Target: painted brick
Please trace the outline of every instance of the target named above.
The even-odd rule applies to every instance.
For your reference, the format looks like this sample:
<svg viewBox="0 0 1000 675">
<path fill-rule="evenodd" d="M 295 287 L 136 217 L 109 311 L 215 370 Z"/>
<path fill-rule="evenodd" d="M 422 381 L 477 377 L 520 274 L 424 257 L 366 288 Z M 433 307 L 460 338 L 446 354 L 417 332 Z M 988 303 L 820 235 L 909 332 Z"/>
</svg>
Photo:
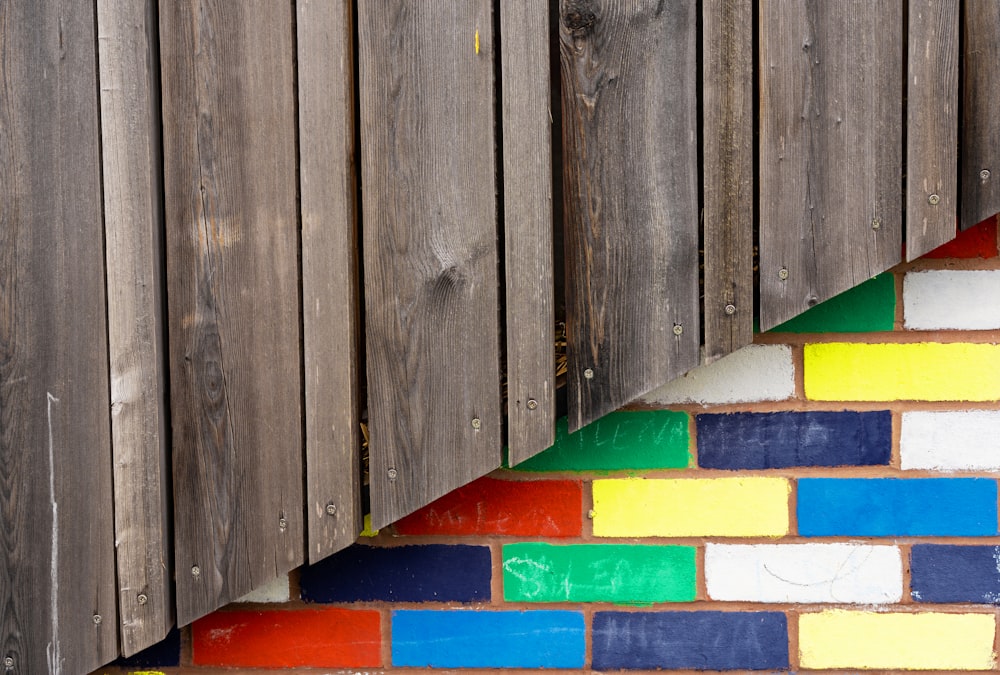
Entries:
<svg viewBox="0 0 1000 675">
<path fill-rule="evenodd" d="M 995 661 L 993 651 L 995 620 L 991 614 L 951 614 L 931 613 L 911 614 L 832 610 L 801 615 L 799 619 L 800 667 L 808 669 L 837 669 L 848 668 L 871 669 L 970 670 L 992 669 Z"/>
<path fill-rule="evenodd" d="M 593 620 L 593 667 L 597 670 L 636 669 L 754 670 L 787 668 L 789 664 L 787 619 L 781 612 L 731 612 L 701 611 L 697 612 L 597 612 Z"/>
<path fill-rule="evenodd" d="M 395 523 L 396 532 L 403 535 L 457 535 L 488 534 L 530 537 L 570 537 L 580 535 L 582 526 L 582 484 L 578 481 L 541 480 L 537 481 L 509 481 L 485 477 L 450 493 L 417 512 Z"/>
<path fill-rule="evenodd" d="M 914 601 L 939 603 L 962 602 L 1000 604 L 1000 546 L 916 545 L 911 550 L 910 564 L 911 570 L 911 596 Z"/>
<path fill-rule="evenodd" d="M 194 665 L 277 668 L 302 667 L 342 668 L 381 666 L 381 648 L 380 614 L 376 611 L 323 608 L 315 609 L 216 612 L 195 622 L 191 628 Z"/>
<path fill-rule="evenodd" d="M 397 610 L 392 613 L 392 661 L 394 666 L 453 668 L 582 668 L 585 658 L 585 624 L 582 612 L 566 611 L 547 611 Z"/>
<path fill-rule="evenodd" d="M 901 464 L 902 469 L 921 469 L 941 471 L 1000 471 L 1000 411 L 951 411 L 947 412 L 905 412 L 902 417 L 900 444 Z"/>
<path fill-rule="evenodd" d="M 775 545 L 735 545 L 707 544 L 705 558 L 705 572 L 708 594 L 713 600 L 786 603 L 855 603 L 880 604 L 900 602 L 903 586 L 901 554 L 896 547 L 838 543 L 833 544 Z"/>
<path fill-rule="evenodd" d="M 259 587 L 234 602 L 241 603 L 280 603 L 287 602 L 290 598 L 290 592 L 289 579 L 287 575 L 282 575 Z"/>
<path fill-rule="evenodd" d="M 871 479 L 803 478 L 798 480 L 797 508 L 799 534 L 810 536 L 988 536 L 997 534 L 997 483 L 993 480 L 977 478 Z"/>
<path fill-rule="evenodd" d="M 643 397 L 643 401 L 659 404 L 686 403 L 717 404 L 785 400 L 795 396 L 794 369 L 790 347 L 783 345 L 749 345 L 711 364 L 695 368 L 686 375 L 667 384 Z"/>
<path fill-rule="evenodd" d="M 180 632 L 177 628 L 172 628 L 163 640 L 129 657 L 122 657 L 113 662 L 111 666 L 131 669 L 138 668 L 149 668 L 172 667 L 178 666 L 180 662 L 181 639 Z"/>
<path fill-rule="evenodd" d="M 997 241 L 997 217 L 990 217 L 973 227 L 959 232 L 956 238 L 926 254 L 922 258 L 936 259 L 947 258 L 990 258 L 998 256 Z"/>
<path fill-rule="evenodd" d="M 490 550 L 486 546 L 448 545 L 399 546 L 389 548 L 355 545 L 320 562 L 302 569 L 300 581 L 302 597 L 305 601 L 318 602 L 387 601 L 404 602 L 445 601 L 464 602 L 489 601 L 492 565 Z"/>
<path fill-rule="evenodd" d="M 788 502 L 790 487 L 787 480 L 780 478 L 747 477 L 707 479 L 608 479 L 593 481 L 594 512 L 593 531 L 597 537 L 631 537 L 654 536 L 675 537 L 698 536 L 728 536 L 739 537 L 762 536 L 781 536 L 788 532 Z"/>
<path fill-rule="evenodd" d="M 621 470 L 640 470 L 687 467 L 690 459 L 689 415 L 681 412 L 659 410 L 655 411 L 615 412 L 603 417 L 573 434 L 568 434 L 566 418 L 559 418 L 556 427 L 556 442 L 552 447 L 515 467 L 518 471 L 580 471 L 603 472 Z"/>
<path fill-rule="evenodd" d="M 929 401 L 991 401 L 1000 398 L 1000 346 L 994 344 L 940 343 L 885 344 L 828 343 L 806 345 L 804 349 L 804 380 L 806 397 L 813 400 L 860 401 L 920 400 Z"/>
<path fill-rule="evenodd" d="M 678 546 L 606 545 L 579 545 L 559 546 L 542 543 L 520 543 L 503 546 L 503 566 L 504 600 L 511 602 L 611 602 L 621 604 L 647 604 L 655 602 L 692 602 L 696 595 L 696 567 L 694 547 Z"/>
<path fill-rule="evenodd" d="M 909 272 L 904 279 L 904 327 L 911 330 L 958 329 L 963 330 L 988 330 L 1000 328 L 1000 271 L 950 270 Z"/>
<path fill-rule="evenodd" d="M 850 333 L 890 331 L 894 328 L 896 301 L 895 282 L 893 273 L 885 272 L 814 307 L 769 331 L 773 333 L 781 332 L 798 333 L 820 333 L 835 332 Z"/>
<path fill-rule="evenodd" d="M 858 412 L 812 412 L 701 414 L 696 417 L 697 430 L 698 464 L 704 468 L 739 470 L 744 469 L 767 469 L 801 466 L 887 465 L 891 458 L 892 424 L 890 411 Z"/>
</svg>

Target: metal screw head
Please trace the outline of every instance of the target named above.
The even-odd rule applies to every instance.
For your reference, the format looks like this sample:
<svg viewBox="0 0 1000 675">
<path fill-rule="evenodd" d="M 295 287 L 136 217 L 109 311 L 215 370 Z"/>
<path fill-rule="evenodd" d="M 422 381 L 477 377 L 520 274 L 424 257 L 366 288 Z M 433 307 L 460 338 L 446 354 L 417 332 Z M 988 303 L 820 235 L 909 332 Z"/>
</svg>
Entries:
<svg viewBox="0 0 1000 675">
<path fill-rule="evenodd" d="M 471 426 L 474 430 L 478 430 L 481 429 L 482 424 L 480 418 L 473 418 L 471 421 Z"/>
<path fill-rule="evenodd" d="M 595 510 L 591 509 L 587 511 L 587 518 L 589 519 L 593 519 L 595 518 L 596 514 Z"/>
<path fill-rule="evenodd" d="M 592 369 L 588 368 L 584 370 L 583 375 L 585 379 L 593 379 L 594 375 L 594 371 Z"/>
<path fill-rule="evenodd" d="M 396 469 L 394 468 L 389 468 L 387 471 L 387 476 L 389 480 L 396 480 L 398 473 Z"/>
<path fill-rule="evenodd" d="M 139 605 L 144 605 L 148 603 L 148 597 L 145 593 L 141 593 L 137 596 L 136 600 Z"/>
<path fill-rule="evenodd" d="M 879 230 L 881 226 L 881 222 L 880 218 L 876 217 L 872 220 L 871 226 L 872 230 Z"/>
<path fill-rule="evenodd" d="M 331 503 L 327 505 L 325 510 L 326 510 L 327 515 L 333 516 L 337 514 L 337 509 L 336 505 Z"/>
<path fill-rule="evenodd" d="M 528 410 L 534 410 L 538 408 L 538 404 L 537 400 L 533 399 L 528 399 L 526 402 L 526 406 Z"/>
<path fill-rule="evenodd" d="M 980 171 L 979 176 L 982 181 L 986 181 L 990 179 L 991 175 L 991 174 L 990 170 L 986 169 L 984 169 Z"/>
<path fill-rule="evenodd" d="M 94 624 L 99 626 L 102 622 L 102 616 L 99 614 L 94 614 L 92 618 Z"/>
<path fill-rule="evenodd" d="M 940 196 L 936 193 L 928 196 L 928 203 L 931 205 L 935 205 L 939 204 L 940 200 Z"/>
<path fill-rule="evenodd" d="M 287 529 L 287 525 L 288 525 L 286 518 L 282 517 L 280 517 L 278 521 L 278 525 L 280 530 L 283 531 Z"/>
<path fill-rule="evenodd" d="M 731 315 L 735 314 L 736 310 L 736 306 L 732 304 L 728 304 L 724 306 L 724 311 L 726 315 Z"/>
<path fill-rule="evenodd" d="M 198 565 L 194 565 L 191 569 L 191 573 L 193 577 L 199 577 L 201 573 L 200 567 Z"/>
<path fill-rule="evenodd" d="M 789 276 L 789 272 L 787 268 L 783 267 L 778 271 L 778 278 L 781 280 L 787 280 Z"/>
<path fill-rule="evenodd" d="M 8 656 L 3 659 L 3 665 L 9 669 L 14 667 L 15 662 L 12 656 Z"/>
<path fill-rule="evenodd" d="M 675 336 L 679 336 L 683 333 L 683 329 L 682 325 L 678 324 L 674 324 L 673 329 L 673 333 Z"/>
</svg>

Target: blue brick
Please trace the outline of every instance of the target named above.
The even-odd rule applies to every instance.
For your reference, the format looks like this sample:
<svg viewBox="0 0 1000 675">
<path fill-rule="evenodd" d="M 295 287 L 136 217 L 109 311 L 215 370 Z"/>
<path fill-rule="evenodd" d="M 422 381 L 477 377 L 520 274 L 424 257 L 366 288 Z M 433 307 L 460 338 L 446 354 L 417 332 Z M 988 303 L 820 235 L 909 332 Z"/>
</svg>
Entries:
<svg viewBox="0 0 1000 675">
<path fill-rule="evenodd" d="M 891 411 L 857 412 L 811 412 L 704 414 L 696 416 L 697 428 L 698 464 L 704 468 L 750 470 L 808 466 L 887 465 L 891 460 Z"/>
<path fill-rule="evenodd" d="M 396 666 L 454 668 L 582 668 L 585 660 L 585 628 L 583 614 L 579 612 L 554 610 L 549 611 L 397 610 L 392 613 L 392 664 Z"/>
<path fill-rule="evenodd" d="M 361 545 L 355 545 L 316 564 L 303 568 L 300 581 L 302 598 L 310 602 L 344 602 L 367 601 L 416 602 L 433 601 L 471 602 L 488 601 L 491 596 L 491 555 L 488 547 L 457 545 L 427 545 L 384 548 Z"/>
<path fill-rule="evenodd" d="M 753 670 L 787 668 L 789 664 L 787 619 L 781 612 L 693 612 L 599 612 L 594 615 L 592 658 L 594 670 L 638 669 Z"/>
<path fill-rule="evenodd" d="M 799 533 L 806 536 L 989 536 L 997 534 L 997 485 L 994 480 L 977 478 L 883 479 L 847 479 L 803 478 L 798 480 L 797 509 Z"/>
<path fill-rule="evenodd" d="M 948 603 L 977 603 L 1000 604 L 1000 546 L 915 545 L 911 551 L 911 597 L 917 602 Z"/>
<path fill-rule="evenodd" d="M 129 657 L 122 657 L 109 665 L 124 668 L 154 668 L 179 666 L 181 644 L 180 633 L 177 628 L 172 628 L 163 640 Z"/>
</svg>

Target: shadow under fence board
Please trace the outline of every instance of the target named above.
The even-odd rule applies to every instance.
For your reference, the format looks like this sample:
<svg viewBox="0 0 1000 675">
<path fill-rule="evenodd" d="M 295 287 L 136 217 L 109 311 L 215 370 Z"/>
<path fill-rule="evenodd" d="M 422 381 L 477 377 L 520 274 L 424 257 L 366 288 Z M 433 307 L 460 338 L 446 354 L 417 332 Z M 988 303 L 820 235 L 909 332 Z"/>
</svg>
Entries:
<svg viewBox="0 0 1000 675">
<path fill-rule="evenodd" d="M 955 237 L 958 196 L 957 182 L 959 38 L 960 13 L 958 0 L 909 0 L 908 25 L 906 179 L 906 260 L 914 260 Z"/>
<path fill-rule="evenodd" d="M 501 25 L 503 176 L 506 264 L 507 399 L 509 464 L 516 464 L 551 446 L 555 439 L 555 357 L 553 339 L 555 327 L 553 264 L 553 237 L 549 19 L 547 3 L 500 2 Z"/>
<path fill-rule="evenodd" d="M 351 3 L 346 0 L 297 0 L 297 30 L 302 234 L 303 334 L 304 341 L 307 480 L 308 558 L 312 563 L 352 544 L 362 529 L 363 515 L 360 502 L 360 437 L 358 401 L 358 292 L 356 246 L 356 186 L 354 169 L 353 48 Z"/>
<path fill-rule="evenodd" d="M 902 4 L 897 0 L 851 0 L 795 2 L 762 1 L 760 5 L 760 186 L 760 328 L 765 331 L 891 267 L 901 260 L 902 206 Z"/>
<path fill-rule="evenodd" d="M 500 465 L 502 440 L 499 367 L 497 248 L 494 139 L 493 42 L 491 4 L 488 0 L 367 0 L 359 5 L 361 143 L 372 517 L 372 527 L 382 527 Z"/>
<path fill-rule="evenodd" d="M 159 88 L 156 80 L 155 7 L 153 0 L 98 0 L 98 15 L 101 114 L 107 283 L 108 331 L 111 389 L 111 425 L 114 453 L 115 530 L 121 651 L 127 657 L 162 640 L 173 624 L 173 610 L 166 429 L 164 317 L 162 305 L 162 221 Z"/>
<path fill-rule="evenodd" d="M 964 4 L 963 109 L 960 153 L 961 157 L 961 229 L 969 228 L 1000 211 L 1000 116 L 997 112 L 997 104 L 1000 99 L 1000 21 L 1000 3 L 995 0 L 966 0 Z"/>
<path fill-rule="evenodd" d="M 6 673 L 88 672 L 118 656 L 107 333 L 105 293 L 95 16 L 93 6 L 73 0 L 5 3 L 0 24 L 0 361 L 0 607 L 0 640 Z"/>
<path fill-rule="evenodd" d="M 704 334 L 705 360 L 710 363 L 752 342 L 754 312 L 753 263 L 753 12 L 751 0 L 724 0 L 704 3 L 703 11 L 703 142 Z"/>
<path fill-rule="evenodd" d="M 163 95 L 167 255 L 173 444 L 176 588 L 178 621 L 182 626 L 303 563 L 304 529 L 298 282 L 298 239 L 292 9 L 290 3 L 183 1 L 165 3 L 160 7 Z"/>
<path fill-rule="evenodd" d="M 699 361 L 697 138 L 696 88 L 697 2 L 688 0 L 678 2 L 599 0 L 563 0 L 560 9 L 560 36 L 562 60 L 564 161 L 565 170 L 569 428 L 571 432 L 696 366 Z"/>
</svg>

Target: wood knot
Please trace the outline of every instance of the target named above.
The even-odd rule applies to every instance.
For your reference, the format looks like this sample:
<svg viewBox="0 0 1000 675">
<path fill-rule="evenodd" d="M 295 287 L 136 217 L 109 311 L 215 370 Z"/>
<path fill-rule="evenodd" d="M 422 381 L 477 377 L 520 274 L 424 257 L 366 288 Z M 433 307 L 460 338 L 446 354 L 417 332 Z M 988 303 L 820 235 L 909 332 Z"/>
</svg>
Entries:
<svg viewBox="0 0 1000 675">
<path fill-rule="evenodd" d="M 593 32 L 593 28 L 598 19 L 596 12 L 592 3 L 588 0 L 571 0 L 565 3 L 562 19 L 563 23 L 569 31 L 573 33 L 574 37 L 584 37 Z"/>
</svg>

